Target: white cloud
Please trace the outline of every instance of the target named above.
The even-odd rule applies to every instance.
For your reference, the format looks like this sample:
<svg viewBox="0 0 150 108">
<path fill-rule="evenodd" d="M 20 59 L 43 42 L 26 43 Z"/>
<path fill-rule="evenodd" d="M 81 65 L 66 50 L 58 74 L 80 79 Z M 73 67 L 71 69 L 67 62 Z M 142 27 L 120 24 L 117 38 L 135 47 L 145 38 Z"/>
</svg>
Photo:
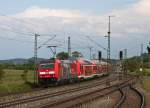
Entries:
<svg viewBox="0 0 150 108">
<path fill-rule="evenodd" d="M 79 11 L 72 11 L 60 9 L 55 10 L 57 9 L 42 8 L 35 6 L 27 9 L 22 13 L 17 14 L 17 16 L 28 18 L 38 18 L 53 17 L 63 17 L 68 18 L 81 17 L 81 15 Z"/>
<path fill-rule="evenodd" d="M 133 42 L 137 39 L 134 38 L 137 38 L 142 41 L 142 40 L 146 41 L 150 39 L 149 35 L 150 25 L 150 11 L 149 13 L 150 7 L 150 0 L 139 0 L 138 2 L 129 7 L 125 9 L 116 10 L 112 10 L 111 12 L 103 14 L 85 13 L 78 10 L 74 10 L 54 9 L 35 7 L 32 7 L 27 9 L 23 12 L 22 12 L 12 16 L 15 17 L 25 20 L 27 22 L 31 23 L 31 24 L 19 22 L 21 23 L 19 23 L 13 20 L 7 20 L 3 18 L 0 18 L 0 22 L 5 22 L 5 24 L 9 24 L 12 28 L 14 28 L 23 32 L 28 32 L 29 28 L 32 32 L 36 33 L 43 34 L 59 34 L 61 39 L 63 39 L 65 34 L 66 36 L 71 35 L 75 42 L 73 43 L 77 43 L 82 46 L 81 44 L 87 43 L 88 44 L 86 39 L 84 38 L 79 37 L 82 33 L 83 35 L 98 36 L 103 36 L 107 34 L 108 26 L 108 17 L 109 15 L 113 15 L 117 16 L 113 18 L 111 20 L 111 27 L 112 37 L 118 38 L 118 39 L 115 43 L 116 44 L 118 43 L 118 40 L 122 43 L 127 44 L 124 39 L 130 40 L 130 38 L 133 39 L 131 43 L 135 43 Z M 120 46 L 116 45 L 118 47 L 122 47 Z"/>
<path fill-rule="evenodd" d="M 125 35 L 123 34 L 132 33 L 136 33 L 140 32 L 141 33 L 147 32 L 149 31 L 144 29 L 146 25 L 148 30 L 150 27 L 148 21 L 149 23 L 150 19 L 147 17 L 150 13 L 146 10 L 149 10 L 150 6 L 150 1 L 148 0 L 141 0 L 126 9 L 116 10 L 112 10 L 111 12 L 104 14 L 95 14 L 80 12 L 82 11 L 72 10 L 57 9 L 41 8 L 36 6 L 28 8 L 23 12 L 15 15 L 13 16 L 18 17 L 33 23 L 39 26 L 29 26 L 26 24 L 27 27 L 33 29 L 34 33 L 35 32 L 43 33 L 51 31 L 52 32 L 71 32 L 75 33 L 76 32 L 80 32 L 85 34 L 102 35 L 100 36 L 106 35 L 107 31 L 108 16 L 111 15 L 115 15 L 116 17 L 111 20 L 112 22 L 112 33 L 114 33 L 114 36 L 119 36 L 116 34 L 122 34 L 118 37 Z"/>
<path fill-rule="evenodd" d="M 136 4 L 135 4 L 133 8 L 134 8 L 136 12 L 146 16 L 150 16 L 150 11 L 149 13 L 150 7 L 150 0 L 141 0 Z"/>
<path fill-rule="evenodd" d="M 35 23 L 40 26 L 36 28 L 34 28 L 35 32 L 47 32 L 48 28 L 51 32 L 74 32 L 72 33 L 79 32 L 87 34 L 100 35 L 102 36 L 107 34 L 107 23 L 108 22 L 107 17 L 110 15 L 115 15 L 116 17 L 112 19 L 112 34 L 114 31 L 114 36 L 119 36 L 116 34 L 122 34 L 123 37 L 124 33 L 133 34 L 135 31 L 135 34 L 140 33 L 147 33 L 150 26 L 148 22 L 150 21 L 148 17 L 150 14 L 148 10 L 150 10 L 150 1 L 148 0 L 141 0 L 126 9 L 118 10 L 112 10 L 111 12 L 104 14 L 99 15 L 97 14 L 84 13 L 79 11 L 73 10 L 53 9 L 36 7 L 36 6 L 27 9 L 23 12 L 16 15 L 15 16 L 30 20 L 34 23 Z M 144 27 L 147 26 L 147 29 Z"/>
</svg>

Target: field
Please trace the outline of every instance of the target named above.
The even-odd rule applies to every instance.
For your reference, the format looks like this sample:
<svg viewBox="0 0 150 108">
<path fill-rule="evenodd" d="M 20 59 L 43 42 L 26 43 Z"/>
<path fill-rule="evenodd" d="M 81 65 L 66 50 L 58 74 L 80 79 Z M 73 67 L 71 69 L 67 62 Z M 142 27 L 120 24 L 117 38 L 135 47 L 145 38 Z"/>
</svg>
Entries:
<svg viewBox="0 0 150 108">
<path fill-rule="evenodd" d="M 24 91 L 32 89 L 31 85 L 30 85 L 26 83 L 25 82 L 21 76 L 23 74 L 24 70 L 18 70 L 8 69 L 3 70 L 5 71 L 4 77 L 3 78 L 1 82 L 0 83 L 0 93 L 6 93 L 17 92 Z M 150 93 L 150 78 L 149 74 L 150 76 L 149 72 L 150 74 L 150 69 L 145 69 L 146 76 L 143 77 L 143 85 L 142 85 L 145 90 Z M 29 83 L 33 83 L 34 75 L 33 77 L 34 73 L 33 71 L 28 71 L 27 76 L 27 80 Z"/>
<path fill-rule="evenodd" d="M 145 76 L 144 78 L 143 76 L 143 85 L 142 85 L 144 90 L 145 90 L 150 93 L 150 77 L 149 76 Z"/>
<path fill-rule="evenodd" d="M 145 108 L 150 108 L 150 102 L 149 104 L 150 100 L 150 76 L 144 76 L 142 82 L 142 87 L 144 90 L 145 91 L 141 90 L 144 92 L 145 98 Z"/>
<path fill-rule="evenodd" d="M 145 71 L 146 75 L 150 75 L 150 69 L 147 69 L 146 67 Z"/>
<path fill-rule="evenodd" d="M 5 69 L 4 71 L 5 73 L 3 78 L 1 82 L 0 83 L 0 93 L 9 93 L 14 92 L 25 91 L 31 89 L 31 86 L 30 85 L 25 83 L 25 82 L 21 76 L 23 74 L 23 70 L 13 70 Z M 27 80 L 29 83 L 33 83 L 33 73 L 34 75 L 33 71 L 28 71 L 27 76 Z"/>
</svg>

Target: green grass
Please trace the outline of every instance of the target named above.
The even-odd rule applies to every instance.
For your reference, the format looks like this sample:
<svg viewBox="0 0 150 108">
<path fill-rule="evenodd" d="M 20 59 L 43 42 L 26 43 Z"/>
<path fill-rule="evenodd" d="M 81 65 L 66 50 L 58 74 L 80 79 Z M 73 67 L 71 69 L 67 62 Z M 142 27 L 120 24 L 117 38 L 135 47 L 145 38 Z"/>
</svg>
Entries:
<svg viewBox="0 0 150 108">
<path fill-rule="evenodd" d="M 144 78 L 143 76 L 143 88 L 148 92 L 150 92 L 150 77 L 149 76 L 145 76 Z"/>
<path fill-rule="evenodd" d="M 31 89 L 31 86 L 25 83 L 26 82 L 22 79 L 21 75 L 23 74 L 23 70 L 14 70 L 6 69 L 4 70 L 5 72 L 4 76 L 1 82 L 0 83 L 0 93 L 6 93 L 10 92 L 8 93 L 14 92 L 25 91 Z M 34 75 L 33 71 L 29 71 L 27 75 L 27 81 L 31 83 L 33 83 L 33 73 Z"/>
<path fill-rule="evenodd" d="M 129 72 L 128 73 L 132 75 L 139 75 L 150 76 L 150 69 L 147 68 L 143 69 L 142 73 L 141 71 Z"/>
<path fill-rule="evenodd" d="M 145 67 L 145 71 L 150 73 L 150 69 L 146 68 Z"/>
<path fill-rule="evenodd" d="M 150 93 L 150 69 L 149 68 L 145 68 L 143 72 L 138 71 L 136 72 L 129 72 L 129 74 L 134 75 L 141 75 L 139 76 L 143 75 L 143 81 L 142 79 L 143 84 L 142 82 L 143 89 Z"/>
</svg>

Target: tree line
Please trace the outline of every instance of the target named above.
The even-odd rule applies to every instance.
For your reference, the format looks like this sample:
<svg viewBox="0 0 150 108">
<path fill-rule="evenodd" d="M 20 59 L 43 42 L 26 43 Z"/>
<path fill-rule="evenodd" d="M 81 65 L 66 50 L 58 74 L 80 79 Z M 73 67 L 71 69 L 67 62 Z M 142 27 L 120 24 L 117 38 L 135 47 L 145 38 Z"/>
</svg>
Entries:
<svg viewBox="0 0 150 108">
<path fill-rule="evenodd" d="M 135 56 L 127 59 L 123 61 L 123 67 L 126 68 L 127 71 L 131 72 L 135 72 L 141 74 L 146 74 L 146 70 L 144 69 L 149 69 L 150 67 L 150 58 L 149 54 L 145 53 L 140 56 Z M 147 74 L 150 75 L 150 72 Z M 144 70 L 141 70 L 142 69 Z"/>
</svg>

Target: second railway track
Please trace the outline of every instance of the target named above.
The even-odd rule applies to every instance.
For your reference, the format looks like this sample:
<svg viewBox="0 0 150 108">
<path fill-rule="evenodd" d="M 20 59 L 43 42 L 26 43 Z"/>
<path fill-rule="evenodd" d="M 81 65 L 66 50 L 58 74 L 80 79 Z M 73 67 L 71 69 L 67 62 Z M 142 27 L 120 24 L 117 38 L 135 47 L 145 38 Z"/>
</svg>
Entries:
<svg viewBox="0 0 150 108">
<path fill-rule="evenodd" d="M 131 80 L 127 80 L 120 83 L 114 84 L 108 87 L 100 88 L 96 88 L 87 92 L 87 91 L 81 94 L 76 94 L 78 95 L 71 96 L 67 98 L 63 98 L 58 100 L 58 101 L 51 102 L 44 105 L 40 106 L 40 108 L 72 108 L 87 102 L 100 97 L 103 97 L 116 91 L 119 89 L 124 87 L 128 85 L 128 84 L 132 84 L 134 82 L 133 79 L 129 79 Z"/>
<path fill-rule="evenodd" d="M 26 108 L 33 107 L 38 108 L 36 107 L 46 108 L 44 107 L 51 108 L 49 107 L 56 108 L 69 108 L 73 107 L 77 105 L 79 105 L 92 99 L 94 99 L 100 97 L 105 96 L 122 88 L 123 87 L 129 85 L 127 84 L 131 84 L 136 81 L 135 80 L 134 78 L 129 78 L 125 80 L 122 80 L 120 81 L 113 78 L 113 79 L 109 80 L 111 81 L 111 85 L 109 87 L 105 85 L 106 81 L 107 80 L 99 81 L 98 81 L 94 83 L 90 83 L 84 86 L 77 87 L 70 89 L 60 91 L 51 93 L 49 93 L 42 95 L 32 97 L 23 99 L 6 102 L 1 102 L 0 104 L 0 108 L 10 107 L 13 108 Z"/>
<path fill-rule="evenodd" d="M 93 87 L 105 84 L 106 83 L 106 79 L 104 79 L 102 80 L 93 82 L 92 84 L 89 84 L 81 86 L 68 89 L 63 90 L 59 90 L 55 92 L 45 93 L 41 95 L 34 96 L 32 97 L 33 96 L 26 98 L 20 98 L 19 100 L 19 98 L 15 100 L 3 102 L 0 102 L 0 108 L 9 107 L 14 107 L 12 106 L 16 107 L 18 105 L 29 103 L 37 101 L 44 99 L 45 99 L 58 96 L 65 94 L 69 93 L 67 94 L 77 91 L 79 91 L 90 88 L 91 87 Z M 116 80 L 116 78 L 111 78 L 111 82 L 117 81 Z"/>
<path fill-rule="evenodd" d="M 144 102 L 145 104 L 144 95 L 131 85 L 128 85 L 128 86 L 121 89 L 120 88 L 121 97 L 119 101 L 118 101 L 114 107 L 115 108 L 144 108 Z"/>
</svg>

